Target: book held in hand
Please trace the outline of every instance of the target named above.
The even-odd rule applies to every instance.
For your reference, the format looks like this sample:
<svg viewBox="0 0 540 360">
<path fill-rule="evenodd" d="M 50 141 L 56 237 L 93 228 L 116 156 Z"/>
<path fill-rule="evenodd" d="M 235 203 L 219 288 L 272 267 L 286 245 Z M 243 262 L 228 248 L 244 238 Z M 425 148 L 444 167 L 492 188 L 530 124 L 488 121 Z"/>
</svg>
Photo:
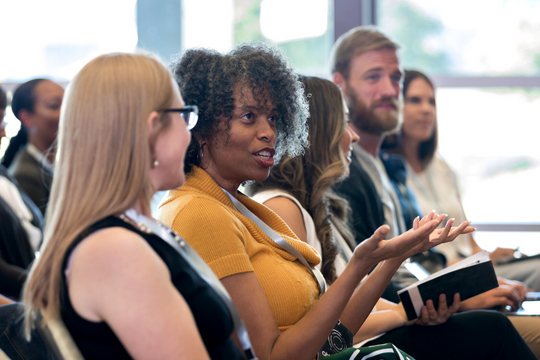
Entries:
<svg viewBox="0 0 540 360">
<path fill-rule="evenodd" d="M 465 300 L 489 290 L 498 287 L 498 283 L 491 260 L 487 251 L 482 251 L 438 272 L 399 291 L 398 293 L 409 320 L 417 319 L 421 313 L 421 309 L 425 304 L 427 300 L 432 300 L 435 308 L 438 309 L 439 298 L 440 294 L 445 294 L 448 306 L 452 305 L 455 293 L 459 293 L 461 301 Z"/>
</svg>

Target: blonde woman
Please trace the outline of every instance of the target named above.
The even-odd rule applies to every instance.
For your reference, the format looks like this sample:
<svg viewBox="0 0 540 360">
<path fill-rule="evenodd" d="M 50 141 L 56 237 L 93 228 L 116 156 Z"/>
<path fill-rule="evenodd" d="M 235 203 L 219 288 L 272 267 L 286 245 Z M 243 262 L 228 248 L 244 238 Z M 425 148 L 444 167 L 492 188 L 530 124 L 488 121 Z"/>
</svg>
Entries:
<svg viewBox="0 0 540 360">
<path fill-rule="evenodd" d="M 32 268 L 25 290 L 27 331 L 33 324 L 32 312 L 41 311 L 45 322 L 57 317 L 63 319 L 85 359 L 242 359 L 243 355 L 230 338 L 233 328 L 231 316 L 218 296 L 179 253 L 165 240 L 150 217 L 150 201 L 155 191 L 178 187 L 184 182 L 183 161 L 190 138 L 189 128 L 194 126 L 197 118 L 194 107 L 186 107 L 177 86 L 167 69 L 150 55 L 110 54 L 95 58 L 78 73 L 69 86 L 61 112 L 59 135 L 59 148 L 41 255 Z"/>
</svg>

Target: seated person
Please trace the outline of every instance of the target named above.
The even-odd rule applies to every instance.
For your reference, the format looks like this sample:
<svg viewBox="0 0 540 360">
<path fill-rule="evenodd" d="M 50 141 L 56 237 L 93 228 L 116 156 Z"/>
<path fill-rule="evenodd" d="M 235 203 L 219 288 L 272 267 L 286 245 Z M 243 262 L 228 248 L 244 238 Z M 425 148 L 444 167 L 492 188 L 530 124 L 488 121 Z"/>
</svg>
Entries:
<svg viewBox="0 0 540 360">
<path fill-rule="evenodd" d="M 34 263 L 25 288 L 27 331 L 34 325 L 33 311 L 41 311 L 45 323 L 51 319 L 62 319 L 85 359 L 246 359 L 232 339 L 233 321 L 224 294 L 205 280 L 187 250 L 181 250 L 185 244 L 168 229 L 156 224 L 150 216 L 150 201 L 155 191 L 178 187 L 184 182 L 183 161 L 190 139 L 189 127 L 196 123 L 195 108 L 185 106 L 177 85 L 167 68 L 150 55 L 113 53 L 99 56 L 85 65 L 70 83 L 60 121 L 59 150 L 45 228 L 44 242 L 39 259 Z"/>
<path fill-rule="evenodd" d="M 360 135 L 359 141 L 353 145 L 349 177 L 333 188 L 348 201 L 352 209 L 351 226 L 354 231 L 357 243 L 363 241 L 373 230 L 384 224 L 392 224 L 393 235 L 407 231 L 400 204 L 389 178 L 379 157 L 380 147 L 386 135 L 397 130 L 399 126 L 399 109 L 398 105 L 401 94 L 401 82 L 402 72 L 397 54 L 398 45 L 375 29 L 358 27 L 341 36 L 336 42 L 332 51 L 331 66 L 334 82 L 340 87 L 350 112 L 351 128 Z M 525 298 L 526 290 L 521 283 L 499 278 L 499 287 L 461 303 L 460 310 L 487 309 L 510 306 L 517 310 Z M 534 319 L 517 320 L 514 316 L 511 320 L 530 346 L 534 348 L 535 353 L 540 354 L 540 336 L 538 336 L 538 325 L 530 326 L 523 326 L 523 321 L 538 321 Z M 400 288 L 396 283 L 408 284 L 415 281 L 411 274 L 402 267 L 396 274 L 383 296 L 389 300 L 398 302 L 397 292 Z"/>
<path fill-rule="evenodd" d="M 347 224 L 349 209 L 347 202 L 332 190 L 331 186 L 347 176 L 351 153 L 351 144 L 358 140 L 356 133 L 347 127 L 347 120 L 340 91 L 332 82 L 318 78 L 302 77 L 311 113 L 308 119 L 310 146 L 303 155 L 294 158 L 288 157 L 282 158 L 279 164 L 273 167 L 267 181 L 248 185 L 248 193 L 254 193 L 253 199 L 261 202 L 282 217 L 299 238 L 322 252 L 322 272 L 328 280 L 333 281 L 344 269 L 343 263 L 349 260 L 355 245 L 353 236 Z M 355 335 L 355 340 L 367 345 L 372 345 L 391 342 L 417 359 L 477 359 L 481 358 L 500 359 L 531 357 L 530 350 L 509 321 L 501 313 L 472 311 L 451 316 L 459 307 L 459 298 L 448 309 L 444 298 L 437 313 L 431 302 L 423 309 L 424 317 L 414 321 L 407 321 L 402 304 L 395 304 L 382 299 L 377 302 L 376 311 L 371 313 Z M 443 326 L 417 326 L 413 325 L 436 325 L 443 322 Z M 502 342 L 506 345 L 502 348 L 498 345 Z M 449 338 L 461 345 L 456 346 Z M 521 352 L 525 355 L 516 355 Z"/>
<path fill-rule="evenodd" d="M 28 143 L 14 155 L 13 161 L 9 165 L 10 171 L 30 198 L 44 214 L 50 193 L 53 174 L 53 165 L 55 157 L 55 152 L 52 146 L 57 136 L 60 111 L 64 90 L 61 86 L 49 80 L 43 79 L 33 79 L 19 86 L 14 92 L 12 102 L 12 109 L 15 116 L 21 121 L 22 137 L 26 134 Z M 13 146 L 21 146 L 20 141 L 15 140 Z M 13 152 L 9 147 L 6 153 L 8 154 Z"/>
<path fill-rule="evenodd" d="M 244 320 L 255 350 L 260 359 L 314 359 L 338 321 L 353 334 L 357 332 L 378 299 L 394 272 L 407 257 L 451 238 L 446 236 L 448 231 L 432 233 L 444 217 L 435 215 L 416 223 L 414 229 L 392 240 L 380 241 L 390 230 L 384 225 L 352 253 L 350 262 L 324 295 L 324 283 L 318 281 L 316 266 L 320 260 L 319 254 L 307 244 L 301 241 L 275 213 L 237 191 L 239 185 L 248 180 L 262 181 L 268 177 L 270 169 L 281 156 L 296 157 L 307 143 L 306 120 L 308 112 L 301 84 L 279 50 L 263 44 L 240 45 L 227 55 L 207 50 L 189 50 L 173 66 L 186 101 L 199 105 L 201 110 L 199 123 L 195 129 L 186 160 L 187 179 L 184 186 L 167 194 L 160 205 L 158 219 L 179 232 L 194 248 L 216 273 L 229 293 Z M 355 292 L 360 280 L 375 266 L 372 273 Z"/>
<path fill-rule="evenodd" d="M 27 270 L 34 259 L 34 254 L 41 243 L 42 235 L 43 219 L 40 211 L 24 192 L 4 166 L 0 165 L 0 294 L 16 300 L 20 299 L 23 286 L 27 276 Z M 3 130 L 3 120 L 7 103 L 6 93 L 0 88 L 0 123 Z M 3 131 L 0 138 L 4 136 Z"/>
<path fill-rule="evenodd" d="M 405 71 L 403 91 L 404 102 L 403 115 L 403 123 L 400 133 L 401 138 L 390 151 L 401 155 L 406 159 L 407 171 L 406 185 L 414 194 L 423 213 L 429 212 L 434 206 L 460 221 L 466 219 L 465 213 L 460 198 L 455 175 L 443 158 L 436 152 L 438 135 L 436 113 L 436 102 L 433 84 L 427 76 L 417 71 Z M 489 254 L 495 265 L 496 275 L 515 280 L 522 281 L 535 291 L 540 291 L 540 259 L 531 259 L 524 262 L 516 262 L 505 264 L 498 264 L 499 260 L 513 256 L 514 250 L 499 248 Z M 482 250 L 477 244 L 471 233 L 458 239 L 453 243 L 440 246 L 438 250 L 444 253 L 450 263 L 455 263 L 465 256 L 469 256 Z"/>
</svg>

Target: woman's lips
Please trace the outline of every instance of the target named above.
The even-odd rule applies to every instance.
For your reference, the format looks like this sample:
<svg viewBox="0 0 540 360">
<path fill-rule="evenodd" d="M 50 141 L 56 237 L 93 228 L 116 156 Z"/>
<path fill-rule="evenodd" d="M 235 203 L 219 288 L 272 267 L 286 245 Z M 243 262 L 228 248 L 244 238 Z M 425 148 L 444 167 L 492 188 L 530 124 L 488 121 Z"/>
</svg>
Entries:
<svg viewBox="0 0 540 360">
<path fill-rule="evenodd" d="M 253 154 L 261 165 L 265 167 L 270 167 L 274 165 L 274 158 L 273 158 L 275 151 L 272 149 L 265 149 Z"/>
</svg>

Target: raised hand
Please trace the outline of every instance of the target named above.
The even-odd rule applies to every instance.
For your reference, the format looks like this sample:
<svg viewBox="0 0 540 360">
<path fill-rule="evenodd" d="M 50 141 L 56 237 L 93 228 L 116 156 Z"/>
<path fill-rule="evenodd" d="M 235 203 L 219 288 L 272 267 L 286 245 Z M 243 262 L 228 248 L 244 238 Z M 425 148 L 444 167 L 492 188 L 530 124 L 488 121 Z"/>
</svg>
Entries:
<svg viewBox="0 0 540 360">
<path fill-rule="evenodd" d="M 436 229 L 431 232 L 429 236 L 429 241 L 420 244 L 410 251 L 410 256 L 426 251 L 442 243 L 451 242 L 458 236 L 461 234 L 470 233 L 476 230 L 468 225 L 470 224 L 467 220 L 457 227 L 451 227 L 454 223 L 455 219 L 450 219 L 444 228 L 440 229 Z M 416 218 L 413 225 L 413 230 L 434 219 L 442 221 L 448 216 L 445 214 L 439 215 L 434 212 L 430 212 L 427 216 L 420 220 Z"/>
<path fill-rule="evenodd" d="M 377 229 L 373 235 L 358 245 L 354 252 L 354 257 L 372 262 L 374 264 L 386 259 L 399 257 L 402 261 L 411 256 L 417 252 L 411 254 L 404 257 L 404 254 L 409 254 L 410 249 L 419 247 L 422 248 L 430 241 L 429 236 L 440 224 L 444 220 L 444 216 L 435 219 L 433 214 L 428 215 L 431 219 L 426 218 L 422 224 L 416 218 L 414 228 L 401 235 L 389 240 L 383 240 L 389 231 L 388 225 L 384 225 Z"/>
</svg>

